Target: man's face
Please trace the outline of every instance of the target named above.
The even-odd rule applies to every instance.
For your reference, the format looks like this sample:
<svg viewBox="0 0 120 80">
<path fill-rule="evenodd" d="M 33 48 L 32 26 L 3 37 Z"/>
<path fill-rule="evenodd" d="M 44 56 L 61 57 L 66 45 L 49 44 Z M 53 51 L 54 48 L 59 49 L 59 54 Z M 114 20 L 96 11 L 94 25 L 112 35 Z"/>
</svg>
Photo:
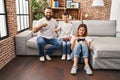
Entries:
<svg viewBox="0 0 120 80">
<path fill-rule="evenodd" d="M 45 16 L 47 20 L 50 20 L 52 17 L 53 13 L 51 9 L 45 9 Z"/>
</svg>

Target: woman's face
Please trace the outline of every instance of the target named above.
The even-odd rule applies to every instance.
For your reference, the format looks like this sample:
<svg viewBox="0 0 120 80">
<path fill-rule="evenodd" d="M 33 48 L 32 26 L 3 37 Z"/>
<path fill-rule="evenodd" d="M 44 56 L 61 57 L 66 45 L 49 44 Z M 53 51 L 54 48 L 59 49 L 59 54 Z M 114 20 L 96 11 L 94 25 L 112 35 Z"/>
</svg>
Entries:
<svg viewBox="0 0 120 80">
<path fill-rule="evenodd" d="M 78 31 L 79 35 L 79 36 L 83 36 L 85 32 L 85 28 L 84 27 L 80 27 Z"/>
</svg>

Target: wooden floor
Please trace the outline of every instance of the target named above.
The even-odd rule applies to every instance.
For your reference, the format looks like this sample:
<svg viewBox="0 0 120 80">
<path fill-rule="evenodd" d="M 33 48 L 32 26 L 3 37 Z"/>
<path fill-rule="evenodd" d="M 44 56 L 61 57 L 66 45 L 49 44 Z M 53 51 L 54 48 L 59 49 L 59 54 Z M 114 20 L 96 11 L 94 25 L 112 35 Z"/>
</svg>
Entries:
<svg viewBox="0 0 120 80">
<path fill-rule="evenodd" d="M 4 67 L 0 70 L 0 80 L 120 80 L 120 71 L 116 70 L 93 70 L 94 74 L 91 76 L 87 75 L 83 69 L 83 64 L 81 64 L 80 68 L 79 66 L 78 74 L 76 75 L 71 75 L 70 72 L 72 64 L 72 62 L 70 61 L 62 61 L 61 62 L 60 57 L 52 57 L 52 61 L 49 61 L 41 62 L 37 59 L 39 58 L 35 56 L 26 56 L 28 57 L 22 56 L 18 56 L 15 58 Z"/>
</svg>

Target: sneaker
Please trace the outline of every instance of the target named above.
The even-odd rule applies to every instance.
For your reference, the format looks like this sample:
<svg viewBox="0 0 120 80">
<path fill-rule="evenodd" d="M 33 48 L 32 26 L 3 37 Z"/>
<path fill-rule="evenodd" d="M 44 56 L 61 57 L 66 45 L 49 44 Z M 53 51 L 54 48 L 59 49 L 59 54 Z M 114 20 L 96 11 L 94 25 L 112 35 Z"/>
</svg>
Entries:
<svg viewBox="0 0 120 80">
<path fill-rule="evenodd" d="M 67 54 L 67 60 L 70 60 L 70 54 Z"/>
<path fill-rule="evenodd" d="M 77 66 L 73 66 L 71 70 L 71 74 L 77 74 L 77 71 L 78 67 Z"/>
<path fill-rule="evenodd" d="M 86 69 L 86 74 L 90 75 L 94 74 L 93 73 L 90 67 L 89 66 L 85 66 L 84 69 L 85 71 Z"/>
<path fill-rule="evenodd" d="M 66 56 L 67 55 L 63 54 L 61 60 L 65 60 Z"/>
<path fill-rule="evenodd" d="M 45 61 L 44 55 L 43 57 L 40 57 L 39 60 L 41 61 Z"/>
<path fill-rule="evenodd" d="M 46 55 L 46 59 L 49 60 L 51 60 L 51 57 L 48 55 Z"/>
</svg>

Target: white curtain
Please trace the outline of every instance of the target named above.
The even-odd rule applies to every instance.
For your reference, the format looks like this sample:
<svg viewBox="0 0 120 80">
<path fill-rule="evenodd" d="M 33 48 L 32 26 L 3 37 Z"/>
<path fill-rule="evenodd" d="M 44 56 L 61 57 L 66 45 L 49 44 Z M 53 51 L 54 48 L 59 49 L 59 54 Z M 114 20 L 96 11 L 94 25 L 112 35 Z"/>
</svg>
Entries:
<svg viewBox="0 0 120 80">
<path fill-rule="evenodd" d="M 117 31 L 120 32 L 120 0 L 112 0 L 111 11 L 110 16 L 110 20 L 117 20 Z"/>
</svg>

